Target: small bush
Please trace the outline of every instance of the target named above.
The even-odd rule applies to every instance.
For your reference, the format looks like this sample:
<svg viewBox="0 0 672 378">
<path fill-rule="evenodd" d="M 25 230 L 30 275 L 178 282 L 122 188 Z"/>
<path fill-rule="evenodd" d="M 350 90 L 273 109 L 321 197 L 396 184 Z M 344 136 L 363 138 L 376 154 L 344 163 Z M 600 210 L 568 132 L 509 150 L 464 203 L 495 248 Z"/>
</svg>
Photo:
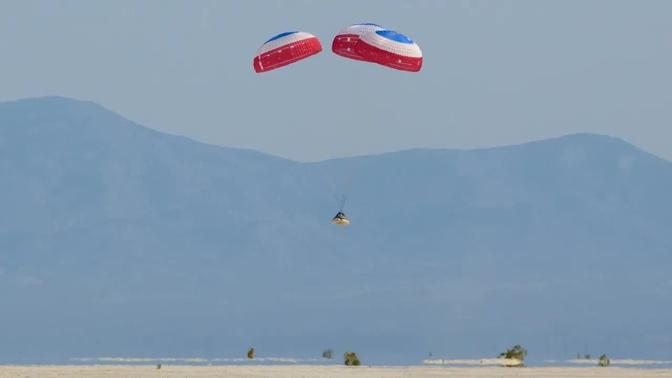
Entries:
<svg viewBox="0 0 672 378">
<path fill-rule="evenodd" d="M 516 345 L 511 348 L 506 350 L 506 351 L 501 353 L 499 356 L 508 359 L 516 359 L 522 361 L 523 361 L 527 354 L 527 351 L 520 345 Z"/>
<path fill-rule="evenodd" d="M 610 359 L 608 358 L 606 354 L 602 354 L 599 359 L 598 364 L 600 367 L 606 367 L 610 365 Z"/>
<path fill-rule="evenodd" d="M 346 352 L 344 355 L 344 364 L 347 366 L 360 366 L 361 364 L 359 359 L 355 352 Z"/>
<path fill-rule="evenodd" d="M 521 345 L 516 345 L 509 349 L 504 352 L 500 353 L 499 357 L 505 359 L 504 366 L 511 367 L 524 367 L 523 361 L 527 354 L 527 352 Z"/>
</svg>

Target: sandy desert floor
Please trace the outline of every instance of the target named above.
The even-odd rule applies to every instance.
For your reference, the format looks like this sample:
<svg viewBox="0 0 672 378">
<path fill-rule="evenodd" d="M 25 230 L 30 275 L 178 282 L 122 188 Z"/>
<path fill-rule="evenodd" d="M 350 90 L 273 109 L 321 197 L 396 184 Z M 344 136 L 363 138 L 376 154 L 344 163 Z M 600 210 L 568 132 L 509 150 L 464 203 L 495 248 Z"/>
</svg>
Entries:
<svg viewBox="0 0 672 378">
<path fill-rule="evenodd" d="M 484 378 L 525 377 L 544 378 L 567 377 L 575 378 L 588 377 L 638 378 L 657 377 L 672 377 L 672 369 L 653 370 L 649 369 L 580 367 L 573 368 L 553 367 L 536 368 L 532 367 L 520 368 L 458 368 L 436 367 L 355 367 L 331 366 L 164 366 L 158 371 L 155 366 L 125 366 L 95 365 L 93 366 L 0 366 L 0 377 L 85 377 L 89 378 L 106 377 L 239 377 L 243 378 L 282 377 L 379 377 L 383 378 L 400 377 L 429 377 L 457 377 Z"/>
</svg>

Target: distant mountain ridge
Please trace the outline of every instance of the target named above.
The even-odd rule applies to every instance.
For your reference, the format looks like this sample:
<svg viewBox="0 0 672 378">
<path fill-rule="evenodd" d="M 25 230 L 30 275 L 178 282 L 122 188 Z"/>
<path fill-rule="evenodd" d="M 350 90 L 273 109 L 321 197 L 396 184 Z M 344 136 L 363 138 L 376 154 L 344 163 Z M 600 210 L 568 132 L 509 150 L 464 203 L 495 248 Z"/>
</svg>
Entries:
<svg viewBox="0 0 672 378">
<path fill-rule="evenodd" d="M 672 231 L 672 165 L 615 137 L 580 134 L 511 146 L 471 150 L 420 149 L 310 163 L 296 162 L 250 150 L 214 146 L 144 128 L 93 103 L 55 97 L 0 103 L 0 339 L 0 362 L 45 362 L 85 356 L 238 356 L 253 344 L 260 356 L 317 357 L 324 348 L 356 350 L 366 362 L 417 363 L 427 355 L 470 358 L 496 354 L 516 342 L 526 346 L 531 360 L 574 357 L 578 351 L 620 357 L 669 358 L 672 351 Z M 328 223 L 344 190 L 352 226 L 343 230 Z"/>
</svg>

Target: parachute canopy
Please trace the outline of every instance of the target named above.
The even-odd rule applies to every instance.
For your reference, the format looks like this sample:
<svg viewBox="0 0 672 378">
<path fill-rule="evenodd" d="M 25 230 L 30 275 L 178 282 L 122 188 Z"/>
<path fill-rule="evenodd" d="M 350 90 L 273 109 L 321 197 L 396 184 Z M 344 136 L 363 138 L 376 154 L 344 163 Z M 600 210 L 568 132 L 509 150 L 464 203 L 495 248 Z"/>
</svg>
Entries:
<svg viewBox="0 0 672 378">
<path fill-rule="evenodd" d="M 423 61 L 422 53 L 418 45 L 408 37 L 402 34 L 392 30 L 375 30 L 361 34 L 359 42 L 355 45 L 355 52 L 365 60 L 371 62 L 377 63 L 395 69 L 414 72 L 420 71 Z"/>
<path fill-rule="evenodd" d="M 322 51 L 321 43 L 318 38 L 309 33 L 300 31 L 293 31 L 278 34 L 267 41 L 261 46 L 253 60 L 253 65 L 255 72 L 260 73 L 270 71 L 296 62 L 316 54 Z"/>
<path fill-rule="evenodd" d="M 334 38 L 332 44 L 332 52 L 338 55 L 355 60 L 366 60 L 355 51 L 355 47 L 359 41 L 361 35 L 367 33 L 379 30 L 384 30 L 384 28 L 379 25 L 371 23 L 364 23 L 360 24 L 354 24 L 340 30 Z"/>
<path fill-rule="evenodd" d="M 341 226 L 346 226 L 350 224 L 350 220 L 347 217 L 343 212 L 340 211 L 332 218 L 331 223 L 334 224 Z"/>
</svg>

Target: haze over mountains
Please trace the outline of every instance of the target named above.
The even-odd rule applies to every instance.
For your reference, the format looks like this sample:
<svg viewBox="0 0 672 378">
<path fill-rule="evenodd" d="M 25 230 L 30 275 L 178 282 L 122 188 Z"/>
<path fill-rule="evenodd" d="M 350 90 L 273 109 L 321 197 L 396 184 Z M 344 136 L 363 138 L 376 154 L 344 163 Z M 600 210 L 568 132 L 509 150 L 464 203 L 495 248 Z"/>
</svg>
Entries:
<svg viewBox="0 0 672 378">
<path fill-rule="evenodd" d="M 242 356 L 248 346 L 255 346 L 259 355 L 318 357 L 324 348 L 356 350 L 366 362 L 416 363 L 429 354 L 458 358 L 493 356 L 514 343 L 526 345 L 531 360 L 571 358 L 580 352 L 621 357 L 672 358 L 672 165 L 617 138 L 582 134 L 513 146 L 473 150 L 413 150 L 312 163 L 299 163 L 249 150 L 212 146 L 145 128 L 92 103 L 49 96 L 0 104 L 0 361 L 58 361 L 81 356 Z M 344 191 L 349 196 L 345 210 L 353 225 L 344 229 L 328 224 Z"/>
</svg>

